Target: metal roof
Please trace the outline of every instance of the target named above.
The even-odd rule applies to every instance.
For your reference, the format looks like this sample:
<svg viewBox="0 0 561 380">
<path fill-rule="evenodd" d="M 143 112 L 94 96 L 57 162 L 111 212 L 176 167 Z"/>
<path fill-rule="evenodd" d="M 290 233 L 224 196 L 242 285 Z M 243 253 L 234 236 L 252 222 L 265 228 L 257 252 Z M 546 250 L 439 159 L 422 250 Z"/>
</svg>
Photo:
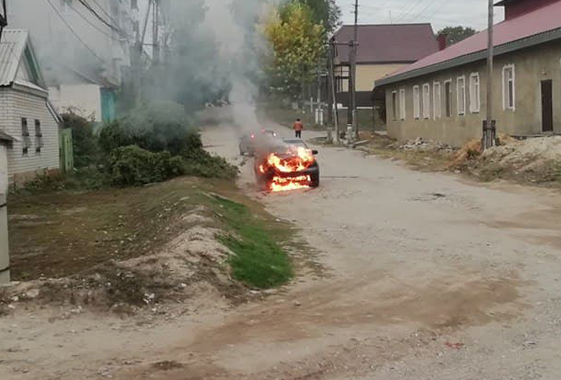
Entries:
<svg viewBox="0 0 561 380">
<path fill-rule="evenodd" d="M 6 141 L 11 142 L 16 141 L 16 139 L 8 134 L 0 130 L 0 141 Z"/>
<path fill-rule="evenodd" d="M 439 50 L 437 39 L 434 34 L 431 24 L 423 23 L 421 24 L 392 24 L 358 25 L 358 39 L 359 45 L 357 59 L 357 63 L 361 64 L 384 63 L 409 63 L 414 62 Z M 338 43 L 346 43 L 354 38 L 354 25 L 344 25 L 333 36 Z M 348 62 L 349 56 L 349 46 L 338 45 L 337 50 L 337 57 L 340 62 Z"/>
<path fill-rule="evenodd" d="M 515 18 L 501 22 L 494 27 L 494 42 L 496 49 L 495 55 L 499 55 L 561 38 L 561 0 L 557 0 L 556 2 Z M 376 82 L 376 86 L 384 85 L 455 67 L 480 60 L 485 59 L 487 40 L 487 31 L 485 30 L 444 50 L 431 55 L 399 70 L 387 77 Z"/>
<path fill-rule="evenodd" d="M 29 37 L 29 34 L 27 30 L 15 29 L 4 29 L 0 45 L 0 86 L 10 86 L 15 81 L 20 63 Z"/>
</svg>

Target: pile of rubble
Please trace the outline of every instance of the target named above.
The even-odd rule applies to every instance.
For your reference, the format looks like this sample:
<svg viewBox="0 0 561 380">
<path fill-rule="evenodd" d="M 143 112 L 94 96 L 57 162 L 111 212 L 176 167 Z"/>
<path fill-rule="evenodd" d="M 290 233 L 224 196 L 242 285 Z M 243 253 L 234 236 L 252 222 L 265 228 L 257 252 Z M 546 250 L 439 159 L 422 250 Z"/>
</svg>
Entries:
<svg viewBox="0 0 561 380">
<path fill-rule="evenodd" d="M 457 150 L 453 147 L 445 143 L 430 140 L 426 140 L 420 137 L 403 143 L 394 143 L 391 147 L 395 149 L 407 151 L 418 151 L 440 153 L 452 153 Z"/>
<path fill-rule="evenodd" d="M 460 150 L 451 164 L 451 168 L 463 169 L 486 180 L 492 180 L 498 178 L 515 180 L 519 182 L 544 183 L 561 181 L 561 136 L 552 136 L 533 138 L 520 141 L 508 136 L 499 136 L 501 145 L 482 152 L 480 141 L 470 142 Z"/>
</svg>

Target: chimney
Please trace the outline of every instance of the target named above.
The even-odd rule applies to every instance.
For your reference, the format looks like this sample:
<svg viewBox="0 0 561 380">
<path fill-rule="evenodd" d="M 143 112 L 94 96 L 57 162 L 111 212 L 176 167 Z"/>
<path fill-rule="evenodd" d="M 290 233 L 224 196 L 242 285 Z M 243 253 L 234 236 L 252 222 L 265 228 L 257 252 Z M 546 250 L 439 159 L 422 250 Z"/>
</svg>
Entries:
<svg viewBox="0 0 561 380">
<path fill-rule="evenodd" d="M 437 39 L 439 47 L 439 51 L 441 51 L 447 48 L 447 34 L 441 34 L 437 36 Z"/>
</svg>

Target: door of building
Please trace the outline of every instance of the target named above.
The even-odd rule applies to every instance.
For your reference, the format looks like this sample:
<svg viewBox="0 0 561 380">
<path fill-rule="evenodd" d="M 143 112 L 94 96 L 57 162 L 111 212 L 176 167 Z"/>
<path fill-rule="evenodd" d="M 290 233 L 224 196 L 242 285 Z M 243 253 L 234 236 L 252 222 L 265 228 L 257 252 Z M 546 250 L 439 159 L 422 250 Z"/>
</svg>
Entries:
<svg viewBox="0 0 561 380">
<path fill-rule="evenodd" d="M 553 111 L 552 80 L 545 80 L 541 82 L 541 87 L 542 109 L 542 132 L 553 132 Z"/>
</svg>

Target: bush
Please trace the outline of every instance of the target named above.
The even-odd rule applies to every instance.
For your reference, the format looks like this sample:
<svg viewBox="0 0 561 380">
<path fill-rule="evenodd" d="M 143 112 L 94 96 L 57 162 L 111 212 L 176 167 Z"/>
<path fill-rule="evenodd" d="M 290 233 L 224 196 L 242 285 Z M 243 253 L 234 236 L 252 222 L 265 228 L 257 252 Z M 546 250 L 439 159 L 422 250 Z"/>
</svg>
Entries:
<svg viewBox="0 0 561 380">
<path fill-rule="evenodd" d="M 159 102 L 149 104 L 135 109 L 127 115 L 104 127 L 101 132 L 99 142 L 102 149 L 107 153 L 119 147 L 133 145 L 152 152 L 168 151 L 173 155 L 178 155 L 186 146 L 203 147 L 197 130 L 193 128 L 182 106 L 171 102 Z"/>
<path fill-rule="evenodd" d="M 74 163 L 76 168 L 84 168 L 96 163 L 99 155 L 99 148 L 93 132 L 93 123 L 84 118 L 73 113 L 67 113 L 62 115 L 64 128 L 72 129 L 73 146 L 74 156 Z"/>
<path fill-rule="evenodd" d="M 182 175 L 185 171 L 184 160 L 180 157 L 174 157 L 167 151 L 155 153 L 143 149 L 134 145 L 114 149 L 111 153 L 109 172 L 110 171 L 111 185 L 120 187 L 131 186 L 139 186 L 151 183 L 160 182 Z"/>
<path fill-rule="evenodd" d="M 211 178 L 234 179 L 238 174 L 238 168 L 228 163 L 223 157 L 213 156 L 203 149 L 202 148 L 197 151 L 189 150 L 185 150 L 182 155 L 184 159 L 185 170 L 185 174 L 190 175 Z"/>
</svg>

